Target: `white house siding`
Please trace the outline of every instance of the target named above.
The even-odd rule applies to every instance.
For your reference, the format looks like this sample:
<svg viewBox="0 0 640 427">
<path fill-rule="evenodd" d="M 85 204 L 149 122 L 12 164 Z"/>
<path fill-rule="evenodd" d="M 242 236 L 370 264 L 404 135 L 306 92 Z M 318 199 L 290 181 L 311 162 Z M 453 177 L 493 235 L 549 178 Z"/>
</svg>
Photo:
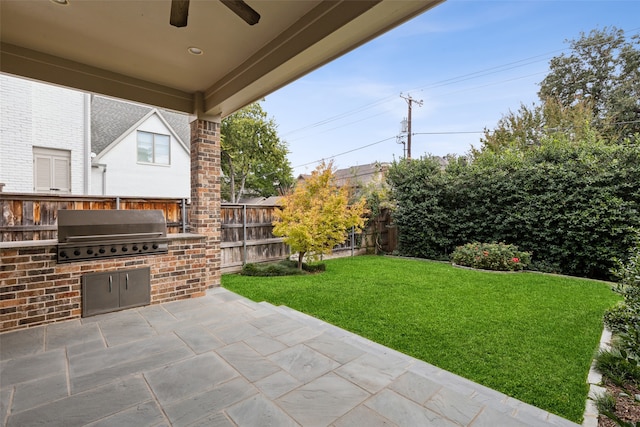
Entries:
<svg viewBox="0 0 640 427">
<path fill-rule="evenodd" d="M 33 174 L 33 146 L 38 147 L 69 150 L 71 154 L 71 194 L 81 194 L 85 193 L 84 182 L 85 178 L 84 159 L 88 154 L 85 147 L 88 142 L 85 126 L 85 118 L 88 95 L 80 92 L 0 74 L 0 182 L 5 184 L 4 192 L 25 192 L 29 193 L 34 191 Z"/>
<path fill-rule="evenodd" d="M 103 167 L 92 168 L 92 174 L 95 181 L 91 187 L 96 194 L 102 194 L 102 182 L 101 177 L 105 177 L 104 194 L 109 195 L 184 198 L 190 197 L 190 156 L 186 149 L 182 146 L 160 118 L 156 112 L 118 143 L 108 148 L 95 159 L 94 163 L 107 165 L 106 173 L 102 174 Z M 160 134 L 170 135 L 170 165 L 158 165 L 137 163 L 137 130 Z"/>
</svg>

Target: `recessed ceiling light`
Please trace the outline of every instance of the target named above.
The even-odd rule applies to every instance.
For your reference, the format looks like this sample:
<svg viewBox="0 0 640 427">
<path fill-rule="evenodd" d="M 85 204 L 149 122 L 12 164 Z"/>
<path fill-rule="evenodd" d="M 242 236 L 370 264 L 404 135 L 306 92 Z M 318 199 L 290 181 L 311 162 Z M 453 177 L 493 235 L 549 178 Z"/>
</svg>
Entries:
<svg viewBox="0 0 640 427">
<path fill-rule="evenodd" d="M 69 3 L 69 1 L 67 0 L 51 0 L 52 2 L 57 4 L 60 5 L 68 5 Z"/>
<path fill-rule="evenodd" d="M 203 50 L 197 47 L 189 47 L 188 50 L 188 52 L 194 55 L 201 55 L 203 54 Z"/>
</svg>

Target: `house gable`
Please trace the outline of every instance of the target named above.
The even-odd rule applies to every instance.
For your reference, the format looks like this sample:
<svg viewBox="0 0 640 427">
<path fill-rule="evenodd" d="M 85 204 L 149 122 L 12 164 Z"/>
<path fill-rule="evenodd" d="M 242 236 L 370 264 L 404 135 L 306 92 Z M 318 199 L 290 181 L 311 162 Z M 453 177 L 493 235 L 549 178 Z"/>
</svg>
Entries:
<svg viewBox="0 0 640 427">
<path fill-rule="evenodd" d="M 189 146 L 185 141 L 189 136 L 188 116 L 126 102 L 122 102 L 96 96 L 93 103 L 95 107 L 92 113 L 93 135 L 92 149 L 96 155 L 93 160 L 92 183 L 92 193 L 97 194 L 106 194 L 128 196 L 168 197 L 188 198 L 190 194 L 190 161 Z M 154 134 L 166 135 L 170 136 L 170 164 L 158 164 L 138 162 L 137 155 L 137 146 L 138 130 Z"/>
</svg>

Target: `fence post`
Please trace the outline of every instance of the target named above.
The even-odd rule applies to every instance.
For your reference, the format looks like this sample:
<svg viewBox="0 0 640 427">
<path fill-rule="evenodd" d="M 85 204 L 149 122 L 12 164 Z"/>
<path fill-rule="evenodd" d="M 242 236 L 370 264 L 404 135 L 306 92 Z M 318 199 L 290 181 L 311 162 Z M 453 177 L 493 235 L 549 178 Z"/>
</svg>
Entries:
<svg viewBox="0 0 640 427">
<path fill-rule="evenodd" d="M 355 230 L 354 226 L 352 226 L 350 234 L 351 255 L 353 258 L 354 254 L 355 236 Z"/>
<path fill-rule="evenodd" d="M 247 205 L 243 203 L 243 265 L 245 265 L 247 260 L 247 234 L 246 236 L 247 228 Z"/>
<path fill-rule="evenodd" d="M 187 216 L 186 204 L 186 200 L 184 197 L 181 201 L 181 206 L 182 216 L 181 221 L 182 233 L 186 233 L 187 231 L 187 221 L 186 214 Z"/>
</svg>

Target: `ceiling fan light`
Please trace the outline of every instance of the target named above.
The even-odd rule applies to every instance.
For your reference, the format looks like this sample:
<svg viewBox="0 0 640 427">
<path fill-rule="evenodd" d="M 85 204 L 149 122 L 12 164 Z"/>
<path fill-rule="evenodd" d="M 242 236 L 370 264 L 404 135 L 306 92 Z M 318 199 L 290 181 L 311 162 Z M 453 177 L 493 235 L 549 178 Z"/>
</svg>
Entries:
<svg viewBox="0 0 640 427">
<path fill-rule="evenodd" d="M 187 49 L 190 54 L 197 55 L 201 55 L 204 53 L 203 50 L 197 47 L 190 47 Z"/>
</svg>

